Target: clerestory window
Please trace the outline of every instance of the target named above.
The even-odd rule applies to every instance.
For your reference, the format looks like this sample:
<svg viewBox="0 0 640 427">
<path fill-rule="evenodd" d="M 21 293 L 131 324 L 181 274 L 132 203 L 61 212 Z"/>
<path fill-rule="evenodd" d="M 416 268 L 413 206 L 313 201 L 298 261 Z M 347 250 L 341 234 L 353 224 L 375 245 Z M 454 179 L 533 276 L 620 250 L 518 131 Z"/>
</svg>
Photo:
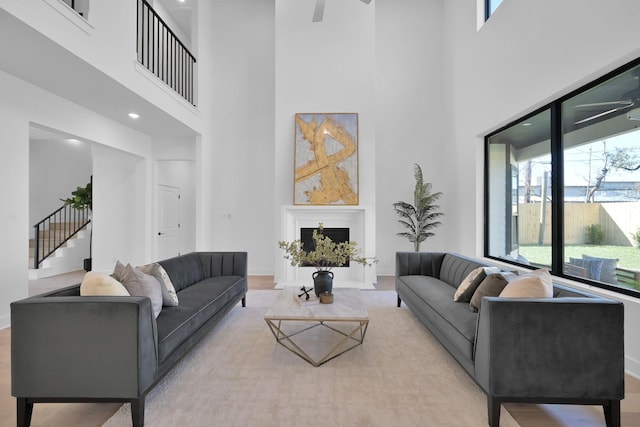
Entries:
<svg viewBox="0 0 640 427">
<path fill-rule="evenodd" d="M 503 0 L 485 0 L 485 21 L 489 19 L 500 5 L 501 5 Z"/>
<path fill-rule="evenodd" d="M 640 59 L 485 137 L 486 153 L 485 254 L 490 257 L 521 265 L 549 268 L 553 274 L 640 297 L 640 128 Z"/>
</svg>

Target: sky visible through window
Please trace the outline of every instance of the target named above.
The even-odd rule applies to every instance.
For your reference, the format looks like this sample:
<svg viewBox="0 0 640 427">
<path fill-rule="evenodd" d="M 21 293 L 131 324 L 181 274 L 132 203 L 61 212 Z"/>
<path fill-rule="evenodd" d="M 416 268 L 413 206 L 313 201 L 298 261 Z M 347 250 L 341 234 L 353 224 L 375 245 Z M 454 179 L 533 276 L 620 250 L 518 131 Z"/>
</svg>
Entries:
<svg viewBox="0 0 640 427">
<path fill-rule="evenodd" d="M 604 151 L 612 152 L 616 147 L 629 149 L 629 153 L 634 161 L 640 162 L 640 131 L 633 131 L 575 147 L 565 150 L 564 155 L 565 169 L 564 184 L 570 186 L 581 186 L 591 184 L 604 165 Z M 550 155 L 532 159 L 532 176 L 534 185 L 538 185 L 544 172 L 551 172 L 551 164 Z M 639 180 L 638 173 L 610 168 L 605 181 L 630 182 L 635 182 Z M 520 186 L 524 185 L 523 173 L 520 173 Z"/>
<path fill-rule="evenodd" d="M 489 0 L 490 8 L 490 14 L 488 15 L 492 15 L 499 6 L 501 5 L 502 1 L 503 0 Z"/>
</svg>

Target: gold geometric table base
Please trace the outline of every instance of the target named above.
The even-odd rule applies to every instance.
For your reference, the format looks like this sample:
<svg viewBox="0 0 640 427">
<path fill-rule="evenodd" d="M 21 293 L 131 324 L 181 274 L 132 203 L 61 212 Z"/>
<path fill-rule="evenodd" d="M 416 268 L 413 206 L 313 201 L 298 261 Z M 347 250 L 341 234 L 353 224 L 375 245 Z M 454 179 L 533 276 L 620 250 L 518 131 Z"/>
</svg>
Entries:
<svg viewBox="0 0 640 427">
<path fill-rule="evenodd" d="M 317 367 L 362 344 L 368 327 L 369 320 L 354 321 L 352 320 L 347 321 L 331 320 L 331 322 L 352 323 L 356 324 L 354 329 L 346 333 L 326 324 L 325 321 L 313 321 L 313 325 L 297 330 L 289 335 L 282 330 L 282 324 L 284 320 L 279 320 L 265 319 L 277 342 L 315 367 Z M 317 327 L 325 327 L 343 336 L 339 342 L 323 356 L 316 360 L 301 348 L 292 338 L 304 332 Z M 346 346 L 344 344 L 351 344 Z"/>
</svg>

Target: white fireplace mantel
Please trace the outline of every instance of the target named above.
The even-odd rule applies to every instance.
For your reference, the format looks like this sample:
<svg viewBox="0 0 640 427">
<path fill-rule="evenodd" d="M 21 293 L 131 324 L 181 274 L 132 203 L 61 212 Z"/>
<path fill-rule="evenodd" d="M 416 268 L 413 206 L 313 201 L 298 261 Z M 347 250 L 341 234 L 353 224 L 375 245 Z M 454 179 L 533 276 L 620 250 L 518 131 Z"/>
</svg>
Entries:
<svg viewBox="0 0 640 427">
<path fill-rule="evenodd" d="M 365 257 L 375 257 L 375 222 L 373 216 L 366 207 L 358 206 L 322 206 L 288 205 L 281 208 L 281 221 L 280 240 L 289 241 L 300 239 L 300 228 L 316 228 L 320 222 L 326 228 L 350 228 L 350 241 L 355 241 Z M 362 282 L 370 284 L 376 282 L 376 275 L 375 266 L 367 267 L 352 262 L 349 267 L 337 267 L 332 269 L 335 276 L 333 282 Z M 280 255 L 276 267 L 276 282 L 310 282 L 312 273 L 316 270 L 312 267 L 292 267 L 289 262 Z"/>
</svg>

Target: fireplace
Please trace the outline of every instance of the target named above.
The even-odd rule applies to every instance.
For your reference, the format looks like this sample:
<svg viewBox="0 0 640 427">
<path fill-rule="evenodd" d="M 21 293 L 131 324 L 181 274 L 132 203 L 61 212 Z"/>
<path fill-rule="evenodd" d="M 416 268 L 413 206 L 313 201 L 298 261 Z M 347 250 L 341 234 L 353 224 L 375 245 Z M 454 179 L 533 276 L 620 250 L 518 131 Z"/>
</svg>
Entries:
<svg viewBox="0 0 640 427">
<path fill-rule="evenodd" d="M 332 239 L 338 241 L 345 240 L 354 241 L 362 251 L 363 256 L 375 256 L 375 227 L 373 215 L 364 215 L 368 211 L 363 206 L 290 206 L 282 206 L 281 226 L 279 240 L 284 241 L 303 240 L 301 233 L 302 229 L 309 229 L 309 241 L 313 230 L 322 222 L 324 230 L 331 229 L 348 229 L 350 235 L 338 238 L 328 234 Z M 362 284 L 370 285 L 376 281 L 376 266 L 366 267 L 352 261 L 349 267 L 334 268 L 334 287 L 344 284 L 353 287 L 358 287 Z M 281 256 L 276 257 L 276 281 L 280 285 L 295 285 L 299 287 L 301 283 L 312 286 L 312 275 L 315 270 L 315 267 L 300 267 L 292 266 L 290 261 Z M 308 248 L 308 243 L 303 247 Z"/>
<path fill-rule="evenodd" d="M 339 243 L 347 242 L 350 240 L 349 235 L 349 228 L 331 228 L 323 227 L 323 234 L 334 242 Z M 300 228 L 300 240 L 305 251 L 313 251 L 315 248 L 315 243 L 313 240 L 313 231 L 318 228 Z M 350 265 L 349 260 L 340 267 L 349 267 Z M 311 264 L 306 264 L 303 266 L 311 266 Z M 335 264 L 331 267 L 337 267 Z"/>
</svg>

